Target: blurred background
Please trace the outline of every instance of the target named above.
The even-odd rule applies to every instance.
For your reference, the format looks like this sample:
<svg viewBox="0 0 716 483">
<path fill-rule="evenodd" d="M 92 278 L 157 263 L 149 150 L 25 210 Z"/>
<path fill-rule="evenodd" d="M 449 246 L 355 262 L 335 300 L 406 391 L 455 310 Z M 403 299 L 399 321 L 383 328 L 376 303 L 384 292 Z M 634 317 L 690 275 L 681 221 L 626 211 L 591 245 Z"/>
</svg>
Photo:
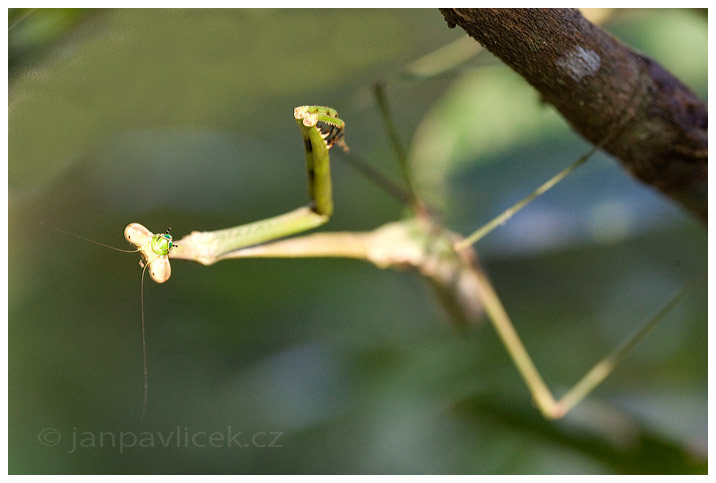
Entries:
<svg viewBox="0 0 716 483">
<path fill-rule="evenodd" d="M 220 229 L 282 213 L 307 203 L 303 148 L 291 112 L 299 104 L 335 106 L 347 124 L 346 139 L 351 149 L 395 181 L 400 173 L 371 92 L 373 82 L 388 79 L 387 94 L 423 196 L 452 230 L 468 234 L 517 201 L 589 149 L 522 79 L 483 51 L 461 67 L 432 79 L 390 82 L 409 63 L 463 37 L 434 10 L 9 10 L 9 472 L 14 473 L 701 473 L 707 472 L 707 303 L 705 282 L 667 315 L 588 399 L 563 421 L 545 422 L 531 404 L 529 394 L 489 323 L 464 333 L 455 331 L 427 284 L 415 274 L 379 270 L 365 262 L 338 260 L 234 260 L 210 267 L 172 261 L 172 278 L 162 286 L 146 281 L 144 299 L 150 399 L 146 417 L 140 421 L 143 388 L 138 256 L 111 251 L 57 231 L 54 226 L 124 249 L 123 228 L 138 221 L 156 233 L 171 227 L 176 238 L 195 230 Z M 706 267 L 708 234 L 703 226 L 653 190 L 634 181 L 610 158 L 600 154 L 477 245 L 480 257 L 526 345 L 551 388 L 559 395 Z M 588 11 L 607 30 L 667 68 L 707 101 L 707 14 L 702 11 L 676 10 Z M 368 230 L 404 216 L 406 208 L 334 155 L 335 215 L 323 230 Z"/>
</svg>

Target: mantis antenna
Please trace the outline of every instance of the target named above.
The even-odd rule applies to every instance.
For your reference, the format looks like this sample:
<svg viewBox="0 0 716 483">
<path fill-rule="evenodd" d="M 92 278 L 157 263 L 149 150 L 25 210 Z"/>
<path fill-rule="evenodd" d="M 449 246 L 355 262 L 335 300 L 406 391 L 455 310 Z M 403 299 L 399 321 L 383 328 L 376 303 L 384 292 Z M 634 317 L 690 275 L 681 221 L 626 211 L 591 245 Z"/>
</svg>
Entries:
<svg viewBox="0 0 716 483">
<path fill-rule="evenodd" d="M 137 247 L 135 250 L 128 250 L 115 247 L 54 226 L 50 226 L 61 232 L 106 248 L 125 253 L 141 253 L 143 258 L 140 264 L 143 268 L 141 276 L 140 289 L 141 324 L 144 380 L 144 393 L 142 411 L 142 419 L 146 412 L 148 389 L 148 380 L 144 315 L 143 304 L 143 287 L 144 277 L 147 267 L 151 264 L 153 268 L 150 272 L 152 278 L 161 283 L 169 278 L 170 270 L 168 260 L 164 260 L 172 246 L 172 238 L 169 234 L 170 228 L 163 234 L 155 235 L 140 224 L 132 223 L 125 228 L 125 238 Z M 39 221 L 40 224 L 47 225 L 44 221 Z"/>
<path fill-rule="evenodd" d="M 172 237 L 169 233 L 171 228 L 167 229 L 165 233 L 155 235 L 142 225 L 138 223 L 131 223 L 124 230 L 125 239 L 136 247 L 142 258 L 139 263 L 142 268 L 142 272 L 140 284 L 141 330 L 144 384 L 143 389 L 143 401 L 141 417 L 145 417 L 148 399 L 148 377 L 144 312 L 143 307 L 144 275 L 148 267 L 152 279 L 158 283 L 164 283 L 171 276 L 171 269 L 168 257 L 170 250 L 175 246 L 172 241 Z"/>
</svg>

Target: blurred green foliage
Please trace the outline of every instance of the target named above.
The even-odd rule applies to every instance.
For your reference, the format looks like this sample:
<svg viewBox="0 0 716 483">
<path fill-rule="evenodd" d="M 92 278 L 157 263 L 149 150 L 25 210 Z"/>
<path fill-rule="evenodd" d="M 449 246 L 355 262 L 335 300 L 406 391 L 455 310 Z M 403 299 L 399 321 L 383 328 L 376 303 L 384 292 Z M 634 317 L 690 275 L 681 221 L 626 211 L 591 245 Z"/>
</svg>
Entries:
<svg viewBox="0 0 716 483">
<path fill-rule="evenodd" d="M 63 36 L 70 33 L 83 18 L 91 14 L 92 10 L 74 9 L 44 9 L 22 8 L 9 8 L 8 13 L 8 48 L 9 70 L 11 78 L 18 66 L 31 60 L 36 62 L 42 54 L 50 52 L 57 43 L 61 41 Z"/>
<path fill-rule="evenodd" d="M 171 226 L 177 237 L 192 230 L 218 229 L 284 212 L 306 202 L 302 148 L 291 114 L 297 104 L 322 104 L 336 107 L 347 122 L 347 144 L 391 177 L 399 172 L 370 94 L 371 83 L 396 73 L 406 63 L 461 36 L 433 10 L 9 10 L 9 472 L 18 473 L 706 473 L 707 369 L 706 290 L 702 288 L 672 312 L 573 414 L 561 422 L 542 421 L 491 327 L 457 335 L 425 284 L 414 274 L 381 271 L 360 262 L 337 260 L 240 260 L 207 267 L 175 262 L 169 283 L 144 287 L 150 382 L 148 416 L 140 422 L 142 384 L 137 257 L 103 249 L 52 230 L 49 224 L 122 247 L 124 225 L 137 220 L 156 232 Z M 707 264 L 707 238 L 704 228 L 647 187 L 637 184 L 607 157 L 601 155 L 477 246 L 501 297 L 551 388 L 566 388 Z M 389 85 L 388 93 L 425 197 L 438 206 L 449 227 L 467 233 L 512 204 L 588 149 L 524 82 L 482 53 L 465 73 L 433 80 Z M 689 10 L 619 11 L 603 26 L 674 72 L 707 99 L 706 18 Z M 368 230 L 402 215 L 404 207 L 334 157 L 336 212 L 326 230 Z M 251 435 L 280 431 L 279 448 L 192 444 L 191 435 L 214 432 Z M 80 440 L 88 435 L 153 432 L 152 448 L 95 442 L 73 452 L 73 431 Z M 163 447 L 156 437 L 173 432 L 189 438 Z M 46 445 L 48 434 L 47 427 L 61 432 L 57 445 Z"/>
</svg>

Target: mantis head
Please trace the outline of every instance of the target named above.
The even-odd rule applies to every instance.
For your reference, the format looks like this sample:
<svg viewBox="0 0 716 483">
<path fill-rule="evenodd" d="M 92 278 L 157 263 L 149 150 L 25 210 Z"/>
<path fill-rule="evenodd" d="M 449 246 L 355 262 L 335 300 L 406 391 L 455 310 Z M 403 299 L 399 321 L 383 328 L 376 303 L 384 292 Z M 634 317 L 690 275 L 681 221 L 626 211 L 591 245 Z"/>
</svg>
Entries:
<svg viewBox="0 0 716 483">
<path fill-rule="evenodd" d="M 137 223 L 131 223 L 125 228 L 124 233 L 126 240 L 137 248 L 142 258 L 140 261 L 140 266 L 148 268 L 151 278 L 158 283 L 163 283 L 167 281 L 171 274 L 171 269 L 168 255 L 173 246 L 172 237 L 169 233 L 170 228 L 164 233 L 154 234 L 141 224 Z"/>
</svg>

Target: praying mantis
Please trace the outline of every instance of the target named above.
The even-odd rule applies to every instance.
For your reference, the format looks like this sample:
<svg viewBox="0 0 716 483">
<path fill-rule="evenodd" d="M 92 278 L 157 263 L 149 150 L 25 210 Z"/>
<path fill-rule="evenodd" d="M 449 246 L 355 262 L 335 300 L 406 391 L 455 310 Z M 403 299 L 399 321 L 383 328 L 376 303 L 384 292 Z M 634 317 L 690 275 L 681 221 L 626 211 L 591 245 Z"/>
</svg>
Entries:
<svg viewBox="0 0 716 483">
<path fill-rule="evenodd" d="M 551 148 L 529 143 L 529 131 L 521 124 L 519 138 L 496 156 L 475 156 L 454 172 L 444 198 L 453 202 L 446 208 L 432 190 L 418 185 L 417 194 L 431 207 L 430 217 L 399 217 L 404 202 L 396 203 L 346 169 L 341 148 L 331 149 L 335 212 L 329 224 L 304 237 L 282 239 L 283 252 L 326 254 L 334 246 L 327 230 L 377 229 L 386 221 L 397 221 L 380 232 L 384 241 L 392 232 L 395 247 L 403 246 L 403 267 L 421 274 L 379 270 L 359 260 L 226 260 L 282 248 L 269 243 L 245 247 L 209 267 L 183 261 L 179 255 L 192 247 L 180 239 L 193 230 L 213 230 L 283 213 L 307 200 L 302 146 L 290 110 L 299 103 L 316 102 L 339 108 L 352 152 L 389 169 L 394 164 L 379 116 L 354 102 L 355 83 L 331 75 L 329 68 L 305 87 L 294 77 L 267 95 L 259 87 L 238 87 L 227 79 L 242 81 L 243 76 L 222 70 L 221 81 L 236 93 L 223 112 L 200 91 L 182 95 L 208 111 L 185 121 L 196 113 L 184 103 L 146 104 L 148 127 L 156 127 L 144 157 L 131 150 L 108 156 L 106 149 L 86 154 L 73 177 L 45 197 L 57 209 L 21 213 L 28 218 L 42 218 L 85 234 L 120 237 L 124 226 L 137 220 L 159 235 L 172 226 L 171 279 L 156 286 L 147 267 L 144 277 L 150 381 L 149 417 L 143 424 L 172 424 L 187 416 L 206 428 L 210 409 L 226 420 L 255 400 L 266 409 L 257 417 L 249 411 L 244 419 L 271 430 L 278 415 L 289 421 L 292 415 L 262 401 L 305 396 L 282 372 L 257 372 L 273 361 L 288 360 L 321 418 L 278 427 L 278 431 L 329 425 L 332 432 L 369 427 L 397 391 L 404 395 L 390 416 L 392 431 L 403 419 L 430 423 L 430 414 L 474 395 L 497 401 L 538 421 L 542 417 L 491 326 L 455 331 L 433 296 L 436 292 L 451 311 L 464 318 L 465 308 L 450 299 L 455 291 L 445 289 L 447 279 L 464 281 L 456 286 L 469 287 L 475 280 L 468 264 L 454 258 L 467 252 L 454 250 L 444 227 L 465 236 L 513 203 L 578 156 L 568 138 L 550 138 L 553 164 L 541 165 Z M 24 260 L 37 260 L 36 268 L 22 269 L 29 279 L 37 273 L 36 298 L 12 313 L 14 350 L 29 349 L 12 360 L 13 393 L 34 380 L 36 399 L 14 396 L 25 406 L 44 410 L 51 403 L 69 415 L 67 421 L 136 421 L 141 391 L 136 255 L 112 257 L 44 231 L 31 239 L 38 249 L 11 250 L 11 269 Z M 639 295 L 649 292 L 666 300 L 676 287 L 655 277 L 672 258 L 659 254 L 665 263 L 636 266 L 626 291 L 618 267 L 624 265 L 619 244 L 592 245 L 602 253 L 596 266 L 591 252 L 579 258 L 579 244 L 549 251 L 500 252 L 493 247 L 515 239 L 525 246 L 540 238 L 520 229 L 543 213 L 541 199 L 476 245 L 480 260 L 545 381 L 558 394 L 645 317 L 659 310 L 661 303 Z M 689 313 L 690 305 L 682 304 L 622 363 L 612 377 L 570 415 L 577 418 L 605 405 L 636 420 L 645 410 L 663 420 L 679 420 L 674 411 L 654 411 L 654 390 L 679 395 L 669 376 L 674 353 L 663 349 L 662 334 L 687 335 L 680 314 Z M 525 428 L 494 424 L 494 435 L 484 435 L 492 414 L 476 414 L 479 427 L 467 424 L 449 408 L 435 419 L 444 428 L 458 418 L 465 444 L 457 444 L 493 466 L 460 466 L 460 471 L 511 471 L 501 458 L 510 458 L 505 438 L 526 445 Z M 424 153 L 423 140 L 437 129 L 413 131 L 430 118 L 423 108 L 411 110 L 411 88 L 431 105 L 430 88 L 449 94 L 452 84 L 438 80 L 423 84 L 387 86 L 398 124 L 409 151 Z M 220 135 L 185 157 L 180 156 L 187 143 L 167 150 L 167 135 L 184 122 Z M 483 119 L 471 122 L 477 131 L 493 133 L 480 143 L 491 148 L 502 141 L 489 129 L 502 112 L 488 108 L 475 110 Z M 593 160 L 548 193 L 562 196 L 608 161 Z M 327 400 L 347 387 L 349 399 L 337 402 L 342 414 L 358 414 L 344 426 L 314 400 Z M 343 233 L 343 251 L 367 252 L 366 233 Z M 320 391 L 302 381 L 326 371 L 333 377 Z M 418 416 L 407 406 L 425 395 L 432 397 Z M 453 258 L 455 269 L 439 278 L 439 261 Z M 337 356 L 317 361 L 294 358 L 310 352 Z M 451 154 L 452 136 L 437 144 L 438 153 Z M 540 160 L 513 155 L 527 145 Z M 202 183 L 191 187 L 181 181 L 200 172 Z M 571 221 L 551 230 L 558 239 L 573 225 Z M 379 357 L 380 371 L 365 370 L 366 361 Z M 365 443 L 381 442 L 381 432 L 365 433 Z M 419 436 L 409 432 L 403 440 L 427 447 Z M 543 167 L 514 176 L 515 165 Z M 18 330 L 28 331 L 28 344 L 16 343 Z M 495 65 L 477 71 L 479 77 L 491 77 Z M 569 418 L 548 427 L 571 427 L 575 419 Z M 15 371 L 23 359 L 37 370 Z M 56 203 L 80 192 L 77 204 Z M 260 393 L 246 380 L 260 375 Z M 594 351 L 583 350 L 578 337 L 587 338 Z M 233 151 L 212 150 L 228 139 Z M 385 75 L 384 70 L 362 74 L 368 80 Z M 22 294 L 23 284 L 11 284 L 11 295 Z M 429 165 L 412 163 L 416 177 Z M 353 44 L 343 37 L 326 48 Z M 499 90 L 493 97 L 507 104 L 510 99 Z M 198 60 L 191 70 L 200 76 L 204 65 Z M 576 318 L 568 313 L 575 305 L 583 308 Z M 402 268 L 384 256 L 384 267 Z M 343 450 L 358 461 L 365 453 Z M 52 394 L 59 380 L 66 394 Z M 585 213 L 564 202 L 566 212 Z M 332 453 L 314 445 L 321 458 Z M 412 379 L 408 369 L 427 375 Z M 46 135 L 26 128 L 38 140 Z M 348 316 L 331 308 L 344 305 Z M 514 179 L 521 179 L 522 191 L 517 192 Z M 519 123 L 520 114 L 504 109 Z M 493 170 L 482 167 L 498 158 Z M 663 352 L 646 360 L 643 353 Z M 615 292 L 625 303 L 614 305 Z M 284 59 L 275 65 L 294 67 Z M 112 141 L 97 135 L 99 144 Z M 559 372 L 558 363 L 572 369 Z M 11 234 L 23 233 L 13 224 Z"/>
<path fill-rule="evenodd" d="M 156 235 L 138 223 L 127 225 L 124 238 L 136 247 L 142 258 L 140 264 L 157 284 L 167 282 L 171 273 L 169 258 L 192 260 L 207 265 L 231 258 L 266 257 L 342 257 L 364 259 L 381 268 L 414 268 L 431 281 L 449 310 L 459 319 L 469 322 L 478 318 L 482 310 L 486 312 L 527 386 L 537 407 L 546 419 L 562 418 L 606 378 L 626 352 L 690 291 L 694 282 L 674 296 L 660 311 L 592 369 L 559 399 L 555 399 L 530 357 L 513 326 L 497 294 L 478 264 L 471 245 L 501 224 L 535 198 L 548 190 L 591 156 L 598 146 L 546 182 L 533 193 L 466 238 L 449 231 L 434 220 L 425 207 L 412 192 L 414 216 L 402 221 L 389 223 L 371 232 L 361 233 L 320 233 L 293 239 L 275 240 L 320 226 L 330 219 L 333 209 L 329 151 L 334 144 L 348 150 L 343 138 L 345 125 L 334 108 L 320 106 L 301 106 L 294 109 L 294 117 L 302 135 L 311 201 L 309 205 L 278 216 L 235 227 L 212 232 L 195 232 L 183 238 L 175 245 L 169 232 Z M 145 403 L 143 414 L 146 407 L 147 372 L 145 355 Z M 385 106 L 385 100 L 378 89 L 378 97 Z"/>
</svg>

